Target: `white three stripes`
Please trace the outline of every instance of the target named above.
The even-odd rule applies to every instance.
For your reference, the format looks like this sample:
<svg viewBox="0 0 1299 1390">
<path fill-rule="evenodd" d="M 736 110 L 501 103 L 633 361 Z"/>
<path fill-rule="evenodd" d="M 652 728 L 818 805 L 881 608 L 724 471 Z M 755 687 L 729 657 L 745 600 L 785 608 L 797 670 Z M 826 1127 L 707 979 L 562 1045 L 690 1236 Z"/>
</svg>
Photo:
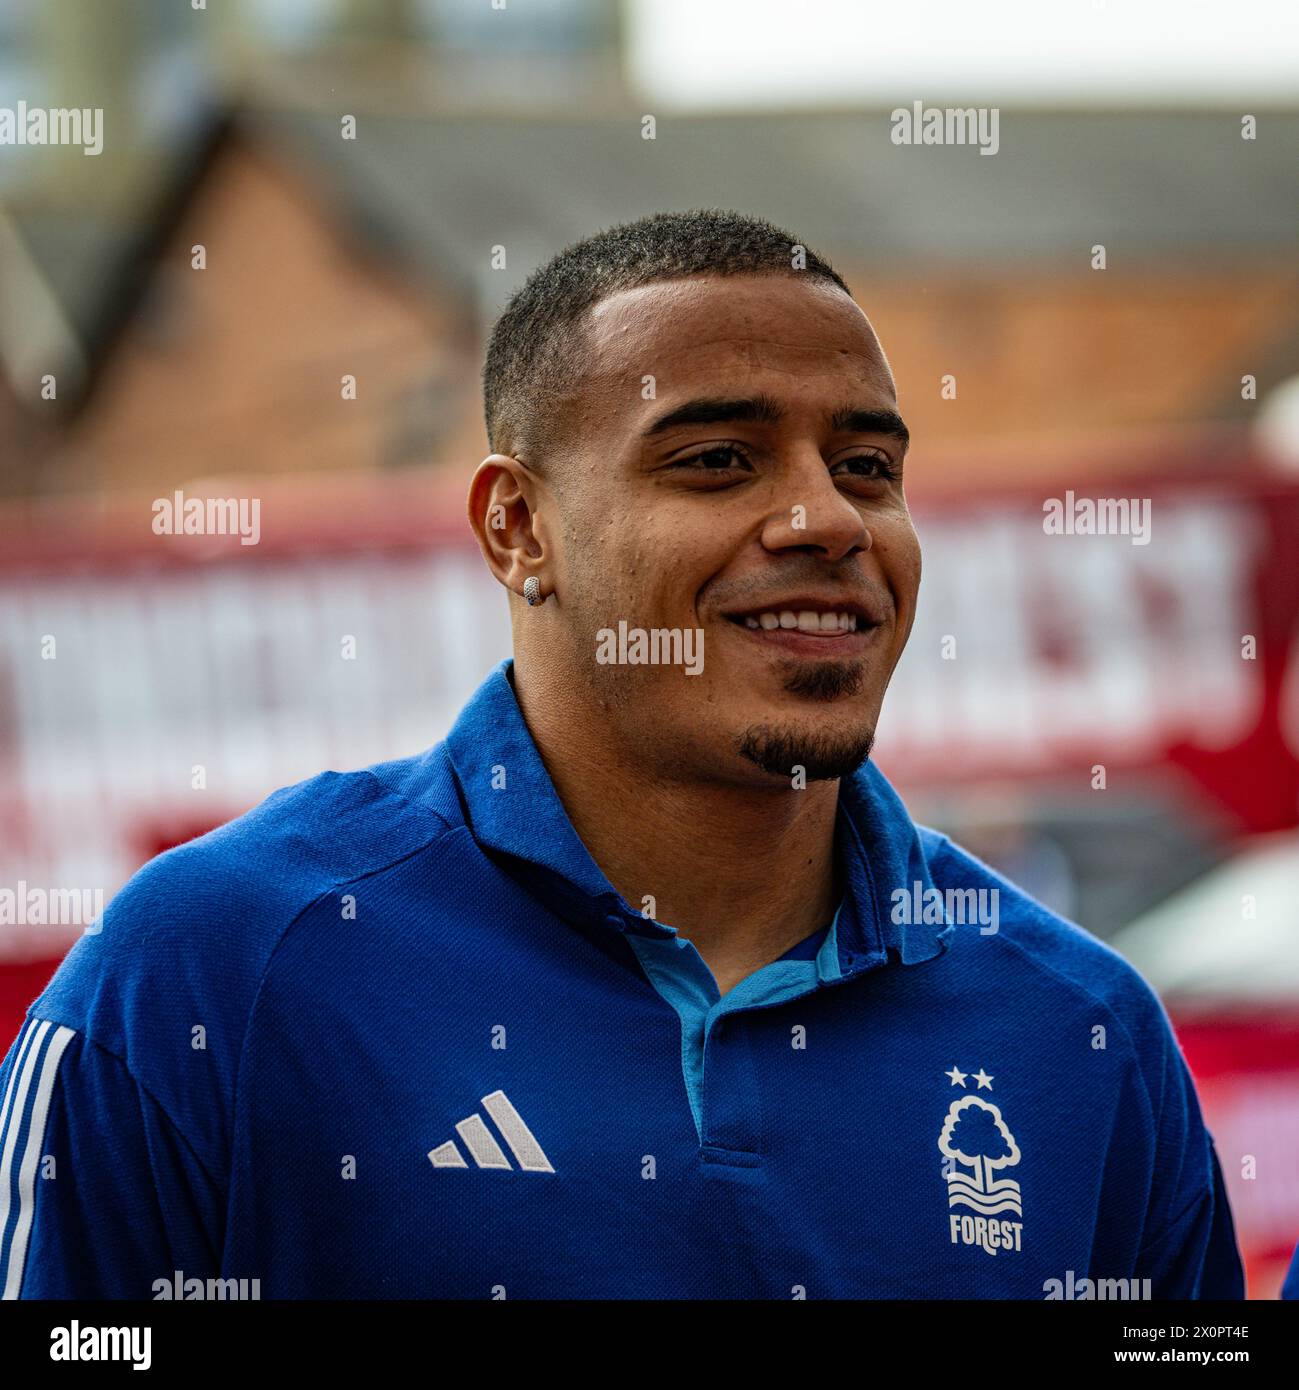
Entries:
<svg viewBox="0 0 1299 1390">
<path fill-rule="evenodd" d="M 0 1276 L 3 1286 L 0 1297 L 11 1300 L 18 1296 L 34 1212 L 35 1178 L 53 1085 L 62 1054 L 74 1034 L 72 1029 L 33 1019 L 22 1037 L 0 1110 L 0 1136 L 4 1137 L 0 1154 Z M 38 1055 L 52 1026 L 54 1031 L 42 1061 L 18 1172 L 18 1209 L 16 1223 L 6 1256 L 4 1237 L 11 1210 L 11 1188 L 18 1142 Z"/>
<path fill-rule="evenodd" d="M 542 1148 L 504 1092 L 498 1090 L 480 1099 L 481 1103 L 495 1123 L 521 1170 L 537 1172 L 555 1172 Z M 478 1168 L 512 1170 L 512 1165 L 480 1115 L 476 1113 L 454 1125 Z M 469 1166 L 452 1139 L 430 1151 L 428 1156 L 434 1167 L 463 1169 Z"/>
</svg>

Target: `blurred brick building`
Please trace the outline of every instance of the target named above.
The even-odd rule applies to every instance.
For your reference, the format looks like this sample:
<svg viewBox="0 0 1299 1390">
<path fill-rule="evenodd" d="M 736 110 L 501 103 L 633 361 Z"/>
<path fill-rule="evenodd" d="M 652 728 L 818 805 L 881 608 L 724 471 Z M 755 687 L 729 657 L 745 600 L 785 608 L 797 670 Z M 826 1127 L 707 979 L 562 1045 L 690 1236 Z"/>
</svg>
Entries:
<svg viewBox="0 0 1299 1390">
<path fill-rule="evenodd" d="M 10 298 L 43 305 L 46 361 L 27 321 L 8 322 L 4 487 L 12 493 L 174 487 L 212 475 L 470 465 L 483 451 L 477 376 L 486 326 L 524 274 L 562 245 L 602 226 L 662 208 L 721 205 L 762 212 L 831 254 L 882 336 L 915 440 L 914 486 L 943 488 L 1027 477 L 1054 458 L 1079 479 L 1129 469 L 1142 451 L 1184 448 L 1187 468 L 1221 467 L 1214 431 L 1200 447 L 1201 427 L 1246 424 L 1271 389 L 1298 369 L 1299 269 L 1292 254 L 1299 190 L 1285 175 L 1287 151 L 1299 144 L 1299 115 L 1266 112 L 1251 143 L 1232 114 L 1003 112 L 1000 152 L 989 160 L 970 147 L 894 147 L 887 112 L 663 119 L 650 142 L 631 106 L 590 118 L 431 112 L 398 115 L 244 104 L 173 151 L 128 228 L 19 209 L 0 248 Z M 44 370 L 60 378 L 58 402 L 39 399 Z M 357 115 L 356 139 L 343 139 L 342 114 Z M 1106 269 L 1093 269 L 1093 246 L 1104 246 Z"/>
</svg>

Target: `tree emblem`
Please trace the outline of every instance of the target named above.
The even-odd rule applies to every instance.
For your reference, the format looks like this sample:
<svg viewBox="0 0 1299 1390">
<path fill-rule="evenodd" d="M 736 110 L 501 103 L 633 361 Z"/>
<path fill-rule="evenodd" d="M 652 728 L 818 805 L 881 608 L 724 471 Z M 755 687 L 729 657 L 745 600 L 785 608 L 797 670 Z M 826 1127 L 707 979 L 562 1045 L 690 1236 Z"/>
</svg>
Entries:
<svg viewBox="0 0 1299 1390">
<path fill-rule="evenodd" d="M 940 1151 L 955 1162 L 954 1169 L 945 1176 L 949 1186 L 949 1206 L 963 1205 L 987 1215 L 1006 1210 L 1021 1211 L 1019 1184 L 1012 1179 L 996 1179 L 995 1171 L 1020 1163 L 1021 1153 L 997 1106 L 974 1095 L 964 1095 L 953 1102 L 947 1114 L 938 1142 Z M 970 1166 L 972 1173 L 960 1168 L 961 1163 Z"/>
</svg>

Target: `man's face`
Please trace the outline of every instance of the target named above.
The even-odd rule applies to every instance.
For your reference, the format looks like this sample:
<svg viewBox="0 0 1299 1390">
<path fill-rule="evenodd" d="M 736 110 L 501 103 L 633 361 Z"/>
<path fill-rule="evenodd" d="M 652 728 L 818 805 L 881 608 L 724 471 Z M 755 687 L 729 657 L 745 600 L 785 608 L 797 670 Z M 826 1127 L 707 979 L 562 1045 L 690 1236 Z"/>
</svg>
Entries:
<svg viewBox="0 0 1299 1390">
<path fill-rule="evenodd" d="M 809 780 L 847 775 L 868 755 L 885 689 L 911 629 L 920 575 L 920 549 L 905 503 L 901 475 L 905 445 L 891 372 L 869 322 L 849 297 L 825 282 L 788 275 L 684 278 L 615 294 L 593 308 L 584 338 L 585 373 L 564 422 L 564 456 L 550 462 L 564 532 L 556 583 L 577 677 L 586 681 L 608 715 L 608 734 L 633 755 L 690 781 L 771 782 L 803 767 Z M 598 659 L 600 629 L 617 631 L 621 620 L 631 629 L 703 630 L 702 672 L 691 675 L 683 665 L 606 664 Z"/>
</svg>

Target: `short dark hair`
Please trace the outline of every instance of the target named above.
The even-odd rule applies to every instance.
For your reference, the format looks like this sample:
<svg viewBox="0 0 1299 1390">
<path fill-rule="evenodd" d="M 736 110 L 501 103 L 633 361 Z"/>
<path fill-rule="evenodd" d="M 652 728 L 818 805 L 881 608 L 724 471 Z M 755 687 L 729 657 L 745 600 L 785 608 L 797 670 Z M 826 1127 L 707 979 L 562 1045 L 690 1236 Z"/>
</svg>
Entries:
<svg viewBox="0 0 1299 1390">
<path fill-rule="evenodd" d="M 703 274 L 726 275 L 766 273 L 808 276 L 832 283 L 851 297 L 850 288 L 830 264 L 789 233 L 764 219 L 720 208 L 661 213 L 609 228 L 571 245 L 534 271 L 512 297 L 491 332 L 482 374 L 487 438 L 493 451 L 518 453 L 532 465 L 543 457 L 552 443 L 557 400 L 570 391 L 578 370 L 581 320 L 592 307 L 612 294 L 656 282 Z M 798 269 L 794 265 L 795 247 L 802 249 Z"/>
</svg>

